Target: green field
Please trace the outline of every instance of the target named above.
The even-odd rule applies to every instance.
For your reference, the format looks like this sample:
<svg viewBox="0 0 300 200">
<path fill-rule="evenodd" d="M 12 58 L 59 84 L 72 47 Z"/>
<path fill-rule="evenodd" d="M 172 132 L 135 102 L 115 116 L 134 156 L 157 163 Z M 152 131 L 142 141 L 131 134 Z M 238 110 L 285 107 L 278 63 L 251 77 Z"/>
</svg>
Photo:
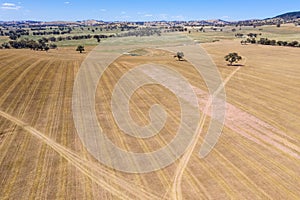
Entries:
<svg viewBox="0 0 300 200">
<path fill-rule="evenodd" d="M 300 39 L 299 35 L 300 31 L 300 27 L 293 24 L 284 24 L 279 28 L 274 25 L 263 26 L 254 28 L 255 27 L 249 26 L 236 27 L 234 26 L 228 26 L 220 28 L 220 27 L 217 28 L 217 32 L 211 29 L 215 27 L 205 27 L 205 32 L 197 32 L 196 29 L 192 29 L 191 34 L 188 35 L 198 42 L 203 43 L 212 42 L 216 40 L 225 40 L 223 39 L 230 40 L 242 40 L 241 38 L 237 38 L 236 39 L 235 34 L 239 33 L 244 34 L 254 33 L 258 34 L 262 33 L 257 37 L 260 38 L 267 38 L 273 40 L 279 40 L 291 42 L 295 40 L 299 41 Z M 235 33 L 234 31 L 233 33 L 232 29 L 236 29 Z M 222 29 L 222 31 L 219 30 Z"/>
<path fill-rule="evenodd" d="M 235 35 L 239 33 L 246 35 L 250 33 L 254 33 L 259 34 L 257 38 L 259 41 L 259 38 L 267 38 L 271 40 L 284 41 L 292 42 L 293 41 L 299 41 L 300 39 L 299 35 L 300 31 L 300 27 L 293 24 L 283 24 L 279 29 L 276 25 L 260 26 L 255 28 L 252 26 L 230 26 L 220 27 L 206 26 L 203 28 L 205 32 L 199 31 L 200 27 L 190 27 L 187 29 L 191 32 L 182 32 L 182 37 L 186 36 L 186 35 L 193 39 L 197 42 L 202 43 L 206 43 L 218 41 L 223 40 L 243 40 L 246 38 L 236 38 Z M 54 37 L 58 38 L 61 37 L 89 35 L 93 36 L 96 35 L 109 35 L 129 32 L 126 30 L 122 32 L 120 28 L 111 30 L 104 27 L 96 26 L 86 26 L 84 27 L 73 27 L 69 29 L 73 29 L 70 34 L 53 35 L 33 35 L 33 32 L 40 32 L 37 30 L 32 31 L 27 28 L 23 30 L 29 30 L 29 36 L 21 36 L 20 39 L 28 39 L 38 41 L 39 39 L 46 38 Z M 92 39 L 70 40 L 65 40 L 54 42 L 60 47 L 65 47 L 81 45 L 90 46 L 96 46 L 99 44 L 96 38 L 90 38 Z M 163 43 L 167 43 L 171 44 L 174 39 L 173 33 L 163 33 L 163 37 L 160 38 L 155 36 L 151 37 L 144 37 L 138 41 L 145 42 L 153 42 L 159 44 Z M 69 28 L 61 29 L 55 27 L 47 27 L 46 30 L 41 30 L 41 32 L 59 31 L 67 31 Z M 0 43 L 8 42 L 9 38 L 4 36 L 0 36 Z M 117 40 L 120 45 L 127 45 L 121 40 Z M 181 35 L 176 33 L 176 41 L 178 41 L 178 35 Z M 7 30 L 3 29 L 5 33 L 14 28 Z M 105 41 L 107 39 L 101 39 L 101 42 Z M 126 43 L 131 42 L 130 38 Z"/>
</svg>

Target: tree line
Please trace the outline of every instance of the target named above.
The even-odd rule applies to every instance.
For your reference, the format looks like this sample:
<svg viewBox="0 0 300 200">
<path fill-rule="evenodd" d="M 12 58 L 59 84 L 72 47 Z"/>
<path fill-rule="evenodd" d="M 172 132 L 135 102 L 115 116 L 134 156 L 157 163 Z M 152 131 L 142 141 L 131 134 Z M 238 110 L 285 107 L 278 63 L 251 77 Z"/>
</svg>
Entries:
<svg viewBox="0 0 300 200">
<path fill-rule="evenodd" d="M 261 38 L 258 40 L 257 40 L 254 38 L 247 38 L 246 40 L 242 40 L 241 43 L 242 45 L 245 44 L 249 43 L 252 44 L 270 45 L 273 46 L 281 46 L 296 47 L 300 47 L 300 43 L 297 41 L 287 42 L 289 41 L 281 41 L 271 40 L 267 38 Z"/>
<path fill-rule="evenodd" d="M 15 30 L 11 30 L 7 32 L 6 31 L 5 33 L 3 29 L 0 29 L 0 36 L 7 36 L 12 40 L 16 40 L 22 36 L 27 36 L 29 35 L 29 31 L 28 31 L 21 29 Z"/>
<path fill-rule="evenodd" d="M 125 32 L 116 34 L 117 37 L 127 37 L 134 36 L 138 37 L 139 35 L 140 37 L 147 36 L 151 36 L 156 35 L 161 36 L 161 31 L 160 29 L 147 28 L 143 29 L 137 30 Z"/>
<path fill-rule="evenodd" d="M 110 36 L 104 35 L 78 35 L 80 36 L 74 35 L 76 36 L 58 37 L 50 37 L 48 38 L 44 37 L 36 41 L 34 40 L 24 39 L 18 40 L 18 36 L 17 38 L 11 38 L 11 41 L 3 43 L 0 47 L 0 48 L 5 49 L 13 48 L 18 49 L 23 49 L 42 50 L 48 51 L 49 49 L 53 49 L 57 48 L 57 45 L 53 42 L 57 42 L 69 40 L 79 40 L 95 38 L 99 43 L 103 37 L 104 38 L 114 37 L 114 35 L 108 35 Z"/>
<path fill-rule="evenodd" d="M 257 34 L 258 33 L 250 33 L 246 35 L 247 36 L 250 38 L 257 38 L 259 34 L 260 37 L 262 34 L 261 33 Z M 246 34 L 238 33 L 234 35 L 236 36 L 234 37 L 240 38 L 244 37 L 245 35 Z"/>
<path fill-rule="evenodd" d="M 27 39 L 22 39 L 18 41 L 11 41 L 3 43 L 0 47 L 0 48 L 5 49 L 15 48 L 16 49 L 29 49 L 38 51 L 39 50 L 43 51 L 47 51 L 50 49 L 56 49 L 57 47 L 57 45 L 55 44 L 49 44 L 45 42 L 41 39 L 38 41 L 31 40 Z"/>
<path fill-rule="evenodd" d="M 33 32 L 31 33 L 35 36 L 50 35 L 59 35 L 70 34 L 71 32 L 71 30 L 65 31 L 54 30 L 52 31 L 41 31 Z"/>
<path fill-rule="evenodd" d="M 98 40 L 98 42 L 100 42 L 99 39 L 106 38 L 116 37 L 114 36 L 116 35 L 93 35 L 87 34 L 89 35 L 78 35 L 62 37 L 63 36 L 55 37 L 48 37 L 50 38 L 43 37 L 43 40 L 45 40 L 45 42 L 51 41 L 52 42 L 56 42 L 68 40 L 81 40 L 94 38 Z"/>
</svg>

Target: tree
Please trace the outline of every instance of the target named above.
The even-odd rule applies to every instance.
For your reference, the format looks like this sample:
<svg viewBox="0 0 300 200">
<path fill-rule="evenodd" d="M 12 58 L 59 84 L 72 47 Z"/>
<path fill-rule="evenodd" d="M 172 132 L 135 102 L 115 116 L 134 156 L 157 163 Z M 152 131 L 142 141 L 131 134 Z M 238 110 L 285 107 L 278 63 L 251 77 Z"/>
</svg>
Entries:
<svg viewBox="0 0 300 200">
<path fill-rule="evenodd" d="M 277 45 L 282 46 L 284 46 L 283 41 L 277 41 Z"/>
<path fill-rule="evenodd" d="M 16 35 L 11 35 L 8 37 L 12 40 L 17 40 L 18 38 L 18 36 Z"/>
<path fill-rule="evenodd" d="M 78 50 L 81 54 L 84 50 L 85 52 L 84 46 L 80 45 L 79 45 L 76 50 L 77 52 Z"/>
<path fill-rule="evenodd" d="M 230 53 L 224 57 L 226 61 L 227 61 L 231 64 L 228 65 L 232 66 L 232 65 L 235 61 L 236 63 L 241 60 L 242 60 L 242 57 L 237 54 L 239 53 Z"/>
<path fill-rule="evenodd" d="M 10 44 L 6 42 L 1 45 L 3 47 L 1 48 L 8 49 L 10 48 Z"/>
<path fill-rule="evenodd" d="M 243 40 L 239 43 L 241 43 L 241 45 L 246 45 L 247 43 L 248 42 Z"/>
<path fill-rule="evenodd" d="M 294 47 L 298 46 L 299 42 L 298 41 L 294 41 L 289 43 L 288 42 L 288 46 Z"/>
<path fill-rule="evenodd" d="M 255 38 L 249 39 L 251 38 L 247 38 L 246 42 L 248 42 L 246 43 L 256 44 L 256 42 Z"/>
<path fill-rule="evenodd" d="M 48 45 L 44 47 L 44 49 L 47 53 L 50 48 Z"/>
<path fill-rule="evenodd" d="M 50 49 L 57 49 L 57 45 L 55 44 L 50 44 Z"/>
<path fill-rule="evenodd" d="M 276 45 L 277 41 L 275 40 L 270 40 L 270 45 L 274 45 L 272 46 Z"/>
<path fill-rule="evenodd" d="M 101 41 L 100 37 L 102 36 L 99 35 L 94 35 L 94 38 L 96 38 L 98 43 L 102 42 Z"/>
<path fill-rule="evenodd" d="M 184 53 L 182 52 L 177 52 L 177 54 L 173 57 L 177 57 L 180 62 L 183 58 L 184 56 Z"/>
</svg>

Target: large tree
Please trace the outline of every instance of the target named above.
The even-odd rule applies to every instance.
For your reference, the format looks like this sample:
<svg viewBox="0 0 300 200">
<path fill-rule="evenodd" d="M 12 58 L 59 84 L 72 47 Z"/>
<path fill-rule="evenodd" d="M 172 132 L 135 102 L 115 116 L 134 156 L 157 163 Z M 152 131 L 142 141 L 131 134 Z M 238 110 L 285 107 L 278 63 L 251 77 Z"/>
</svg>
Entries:
<svg viewBox="0 0 300 200">
<path fill-rule="evenodd" d="M 177 52 L 177 54 L 173 57 L 177 57 L 180 62 L 183 58 L 184 56 L 184 53 L 182 52 Z"/>
<path fill-rule="evenodd" d="M 79 45 L 76 50 L 77 52 L 78 50 L 81 54 L 84 50 L 85 52 L 84 46 L 80 45 Z"/>
<path fill-rule="evenodd" d="M 237 53 L 233 52 L 235 53 L 230 53 L 224 57 L 226 61 L 228 61 L 230 66 L 232 66 L 232 65 L 235 61 L 236 63 L 241 60 L 242 60 L 242 57 L 237 54 L 239 53 Z"/>
</svg>

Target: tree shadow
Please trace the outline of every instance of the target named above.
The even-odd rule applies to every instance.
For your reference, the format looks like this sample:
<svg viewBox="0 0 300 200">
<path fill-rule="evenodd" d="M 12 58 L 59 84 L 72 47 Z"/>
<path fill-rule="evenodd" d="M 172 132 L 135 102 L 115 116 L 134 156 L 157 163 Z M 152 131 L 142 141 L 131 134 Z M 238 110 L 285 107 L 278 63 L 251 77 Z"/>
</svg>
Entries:
<svg viewBox="0 0 300 200">
<path fill-rule="evenodd" d="M 181 60 L 177 59 L 176 60 L 176 61 L 181 62 L 187 62 L 187 60 L 185 59 L 179 59 Z"/>
<path fill-rule="evenodd" d="M 227 64 L 227 66 L 232 67 L 244 67 L 246 65 L 240 64 L 231 64 L 233 65 Z"/>
</svg>

